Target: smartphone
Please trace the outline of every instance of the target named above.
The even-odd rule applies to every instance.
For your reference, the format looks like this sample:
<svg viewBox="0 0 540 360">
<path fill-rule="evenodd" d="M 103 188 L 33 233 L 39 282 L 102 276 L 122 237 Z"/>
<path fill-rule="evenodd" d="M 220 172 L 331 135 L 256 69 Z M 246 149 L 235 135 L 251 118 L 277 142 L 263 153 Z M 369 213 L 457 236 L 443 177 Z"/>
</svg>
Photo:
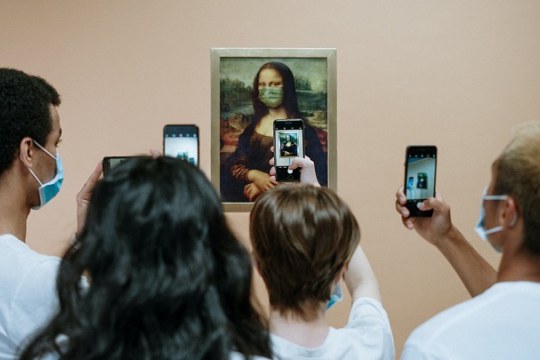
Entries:
<svg viewBox="0 0 540 360">
<path fill-rule="evenodd" d="M 170 124 L 163 127 L 163 155 L 173 157 L 180 158 L 190 163 L 195 166 L 199 167 L 199 128 L 195 125 L 174 125 Z"/>
<path fill-rule="evenodd" d="M 124 162 L 130 159 L 138 158 L 141 156 L 108 156 L 103 158 L 102 162 L 103 174 L 106 175 L 110 172 L 111 169 Z"/>
<path fill-rule="evenodd" d="M 283 120 L 275 120 L 273 124 L 274 146 L 274 155 L 276 175 L 276 180 L 284 182 L 287 181 L 300 181 L 300 168 L 291 171 L 287 168 L 295 157 L 304 157 L 304 123 L 302 119 L 285 119 Z"/>
<path fill-rule="evenodd" d="M 435 196 L 436 174 L 437 154 L 437 150 L 436 146 L 430 145 L 425 146 L 409 146 L 406 149 L 404 189 L 407 199 L 406 206 L 412 217 L 431 217 L 434 210 L 422 211 L 416 205 L 428 198 Z"/>
</svg>

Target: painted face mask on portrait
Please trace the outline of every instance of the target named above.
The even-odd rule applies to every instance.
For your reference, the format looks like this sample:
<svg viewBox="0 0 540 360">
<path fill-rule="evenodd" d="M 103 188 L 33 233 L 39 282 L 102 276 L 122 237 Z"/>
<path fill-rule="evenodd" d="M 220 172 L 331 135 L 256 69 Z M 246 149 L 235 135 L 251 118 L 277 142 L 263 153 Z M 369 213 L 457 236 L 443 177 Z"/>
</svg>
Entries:
<svg viewBox="0 0 540 360">
<path fill-rule="evenodd" d="M 55 177 L 46 183 L 42 183 L 33 171 L 29 167 L 28 169 L 33 176 L 40 185 L 39 190 L 38 188 L 40 199 L 40 204 L 32 208 L 33 210 L 37 210 L 41 208 L 56 196 L 59 192 L 63 182 L 64 176 L 63 169 L 63 165 L 60 156 L 57 149 L 57 155 L 55 156 L 34 140 L 33 139 L 34 144 L 35 144 L 48 155 L 54 159 L 55 159 L 56 169 L 56 173 Z"/>
<path fill-rule="evenodd" d="M 259 100 L 263 103 L 269 108 L 275 108 L 279 107 L 282 103 L 283 99 L 283 87 L 265 87 L 259 89 Z"/>
</svg>

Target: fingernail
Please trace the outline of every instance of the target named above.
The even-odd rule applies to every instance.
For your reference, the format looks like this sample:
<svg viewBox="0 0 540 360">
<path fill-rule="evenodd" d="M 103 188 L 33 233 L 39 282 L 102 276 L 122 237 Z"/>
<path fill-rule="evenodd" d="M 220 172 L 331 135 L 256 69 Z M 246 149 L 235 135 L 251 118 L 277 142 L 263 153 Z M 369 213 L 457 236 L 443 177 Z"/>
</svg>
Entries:
<svg viewBox="0 0 540 360">
<path fill-rule="evenodd" d="M 417 208 L 422 209 L 424 208 L 424 203 L 422 202 L 418 202 L 417 204 Z"/>
</svg>

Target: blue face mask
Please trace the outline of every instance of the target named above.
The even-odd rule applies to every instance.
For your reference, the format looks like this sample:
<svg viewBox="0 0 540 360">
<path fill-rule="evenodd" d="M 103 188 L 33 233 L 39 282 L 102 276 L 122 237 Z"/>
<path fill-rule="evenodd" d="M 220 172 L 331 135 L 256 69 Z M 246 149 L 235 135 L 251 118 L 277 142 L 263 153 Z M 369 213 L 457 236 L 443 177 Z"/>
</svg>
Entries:
<svg viewBox="0 0 540 360">
<path fill-rule="evenodd" d="M 40 204 L 31 209 L 37 210 L 41 208 L 56 196 L 59 192 L 64 179 L 63 166 L 59 153 L 55 156 L 34 140 L 33 139 L 34 144 L 35 144 L 48 155 L 53 158 L 56 162 L 56 173 L 55 177 L 46 183 L 42 183 L 32 170 L 30 168 L 28 169 L 30 172 L 40 185 L 39 192 L 40 200 Z"/>
<path fill-rule="evenodd" d="M 484 189 L 481 206 L 480 209 L 480 213 L 479 218 L 475 227 L 475 230 L 481 239 L 488 242 L 488 237 L 489 235 L 503 230 L 503 226 L 499 226 L 489 229 L 485 229 L 484 224 L 485 226 L 485 218 L 484 201 L 491 200 L 498 201 L 505 200 L 509 197 L 506 195 L 486 195 L 488 189 Z M 498 252 L 500 252 L 503 250 L 498 246 L 494 245 L 490 242 L 491 246 Z"/>
<path fill-rule="evenodd" d="M 326 310 L 327 310 L 331 308 L 332 306 L 338 302 L 340 302 L 343 300 L 343 296 L 340 284 L 338 283 L 335 287 L 328 302 L 327 301 Z"/>
</svg>

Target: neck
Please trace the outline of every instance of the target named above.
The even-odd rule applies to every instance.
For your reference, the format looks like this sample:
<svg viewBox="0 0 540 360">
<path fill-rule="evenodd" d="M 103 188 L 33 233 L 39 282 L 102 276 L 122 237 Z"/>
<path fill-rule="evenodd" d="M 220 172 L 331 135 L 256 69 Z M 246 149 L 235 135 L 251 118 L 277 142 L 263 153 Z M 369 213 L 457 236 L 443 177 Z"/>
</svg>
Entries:
<svg viewBox="0 0 540 360">
<path fill-rule="evenodd" d="M 269 110 L 268 115 L 274 119 L 284 119 L 288 118 L 288 115 L 285 108 L 282 106 L 280 106 L 280 107 L 272 109 L 272 108 L 267 109 Z"/>
<path fill-rule="evenodd" d="M 523 248 L 521 248 L 516 251 L 505 251 L 501 260 L 498 273 L 498 282 L 509 281 L 527 281 L 540 282 L 540 255 L 534 254 Z"/>
<path fill-rule="evenodd" d="M 25 243 L 27 227 L 27 220 L 30 210 L 27 204 L 22 181 L 15 180 L 10 174 L 4 173 L 0 180 L 0 203 L 0 234 L 12 234 Z"/>
<path fill-rule="evenodd" d="M 271 332 L 280 337 L 298 345 L 309 348 L 317 347 L 323 344 L 327 337 L 330 328 L 325 318 L 324 308 L 322 305 L 316 312 L 314 317 L 309 320 L 305 320 L 297 314 L 291 313 L 283 314 L 273 308 L 270 311 L 270 317 L 269 317 Z"/>
</svg>

